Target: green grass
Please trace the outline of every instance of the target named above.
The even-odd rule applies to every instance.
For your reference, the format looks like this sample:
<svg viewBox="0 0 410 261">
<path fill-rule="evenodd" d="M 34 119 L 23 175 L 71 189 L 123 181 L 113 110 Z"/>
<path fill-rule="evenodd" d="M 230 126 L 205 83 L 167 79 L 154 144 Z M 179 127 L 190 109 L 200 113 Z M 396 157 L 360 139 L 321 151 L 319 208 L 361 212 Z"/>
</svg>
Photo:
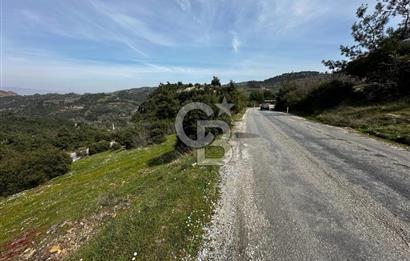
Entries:
<svg viewBox="0 0 410 261">
<path fill-rule="evenodd" d="M 100 226 L 97 232 L 89 242 L 84 242 L 79 251 L 69 258 L 88 260 L 130 260 L 134 252 L 138 253 L 137 258 L 147 260 L 180 258 L 190 255 L 195 255 L 201 242 L 203 224 L 209 221 L 213 208 L 211 203 L 217 199 L 217 186 L 219 178 L 217 167 L 204 167 L 194 166 L 194 155 L 172 156 L 176 137 L 169 137 L 165 143 L 147 148 L 129 151 L 109 152 L 96 155 L 74 163 L 70 173 L 55 179 L 42 186 L 11 198 L 3 199 L 0 203 L 0 244 L 2 250 L 8 243 L 33 230 L 37 235 L 34 240 L 38 242 L 47 236 L 46 231 L 52 226 L 67 221 L 75 221 L 97 213 L 103 208 L 112 207 L 125 200 L 129 206 Z M 70 227 L 62 227 L 58 233 L 64 233 Z"/>
<path fill-rule="evenodd" d="M 327 124 L 344 127 L 350 127 L 359 130 L 360 132 L 402 144 L 410 145 L 410 100 L 404 100 L 402 101 L 394 102 L 361 106 L 340 106 L 334 109 L 327 111 L 315 116 L 309 117 L 310 118 Z"/>
</svg>

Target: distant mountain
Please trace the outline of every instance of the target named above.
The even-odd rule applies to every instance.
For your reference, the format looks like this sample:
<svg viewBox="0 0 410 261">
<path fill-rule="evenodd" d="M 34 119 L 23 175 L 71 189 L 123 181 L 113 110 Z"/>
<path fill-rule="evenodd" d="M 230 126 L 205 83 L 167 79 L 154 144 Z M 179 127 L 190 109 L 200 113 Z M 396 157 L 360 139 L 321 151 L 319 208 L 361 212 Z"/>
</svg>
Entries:
<svg viewBox="0 0 410 261">
<path fill-rule="evenodd" d="M 39 89 L 25 88 L 16 87 L 8 86 L 4 87 L 4 85 L 2 88 L 15 93 L 18 95 L 26 95 L 43 94 L 52 93 L 52 91 L 48 90 Z"/>
<path fill-rule="evenodd" d="M 237 83 L 238 86 L 247 89 L 248 91 L 267 88 L 268 89 L 277 90 L 282 83 L 290 81 L 296 81 L 315 80 L 319 80 L 328 78 L 329 76 L 328 74 L 322 73 L 315 71 L 303 71 L 299 72 L 287 73 L 277 76 L 261 81 L 250 81 Z"/>
<path fill-rule="evenodd" d="M 17 96 L 17 93 L 10 91 L 8 91 L 0 90 L 0 97 L 6 97 L 13 96 Z"/>
<path fill-rule="evenodd" d="M 133 114 L 148 95 L 154 88 L 145 87 L 140 88 L 118 91 L 110 93 L 84 94 L 81 95 L 72 93 L 68 94 L 46 94 L 42 95 L 38 94 L 25 96 L 14 96 L 0 97 L 0 112 L 12 112 L 19 115 L 30 116 L 49 116 L 79 122 L 95 123 L 109 126 L 113 123 L 122 125 L 127 123 Z"/>
<path fill-rule="evenodd" d="M 303 72 L 287 73 L 268 79 L 263 81 L 264 84 L 271 85 L 273 86 L 284 81 L 295 80 L 308 78 L 313 77 L 317 77 L 322 75 L 322 73 L 315 71 L 301 71 Z"/>
</svg>

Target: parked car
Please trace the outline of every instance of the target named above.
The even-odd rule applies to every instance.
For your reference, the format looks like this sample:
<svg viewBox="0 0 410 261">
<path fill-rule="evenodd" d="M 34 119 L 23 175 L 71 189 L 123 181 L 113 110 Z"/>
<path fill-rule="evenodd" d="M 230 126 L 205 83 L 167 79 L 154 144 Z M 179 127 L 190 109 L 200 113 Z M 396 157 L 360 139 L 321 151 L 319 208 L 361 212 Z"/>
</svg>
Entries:
<svg viewBox="0 0 410 261">
<path fill-rule="evenodd" d="M 261 110 L 268 110 L 269 112 L 270 108 L 270 105 L 267 103 L 263 103 L 265 104 L 261 104 L 260 109 Z"/>
</svg>

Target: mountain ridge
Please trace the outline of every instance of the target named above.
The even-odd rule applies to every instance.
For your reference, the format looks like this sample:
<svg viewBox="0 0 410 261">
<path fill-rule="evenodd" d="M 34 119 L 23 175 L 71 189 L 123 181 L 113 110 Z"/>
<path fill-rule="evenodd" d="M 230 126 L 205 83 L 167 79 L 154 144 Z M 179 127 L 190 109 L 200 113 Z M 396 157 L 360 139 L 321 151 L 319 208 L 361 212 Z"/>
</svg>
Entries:
<svg viewBox="0 0 410 261">
<path fill-rule="evenodd" d="M 0 97 L 6 97 L 13 96 L 17 96 L 18 94 L 12 91 L 2 90 L 0 90 Z"/>
<path fill-rule="evenodd" d="M 78 122 L 89 122 L 107 124 L 117 123 L 124 124 L 130 119 L 132 115 L 138 108 L 140 104 L 144 101 L 148 94 L 152 92 L 156 88 L 147 87 L 143 87 L 106 93 L 95 93 L 77 94 L 73 93 L 63 94 L 52 93 L 46 94 L 23 95 L 8 96 L 0 97 L 0 112 L 10 112 L 27 116 L 48 116 L 67 119 Z"/>
</svg>

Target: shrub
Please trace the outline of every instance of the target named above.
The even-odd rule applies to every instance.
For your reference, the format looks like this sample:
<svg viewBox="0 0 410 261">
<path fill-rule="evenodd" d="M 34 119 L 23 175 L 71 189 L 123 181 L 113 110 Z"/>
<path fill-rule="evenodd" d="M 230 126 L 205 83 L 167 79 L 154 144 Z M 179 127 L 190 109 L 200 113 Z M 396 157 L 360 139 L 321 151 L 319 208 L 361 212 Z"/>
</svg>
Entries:
<svg viewBox="0 0 410 261">
<path fill-rule="evenodd" d="M 96 143 L 94 143 L 90 146 L 89 150 L 89 154 L 91 155 L 99 153 L 106 151 L 108 151 L 110 148 L 110 143 L 107 141 L 103 140 Z"/>
<path fill-rule="evenodd" d="M 117 142 L 116 142 L 112 144 L 111 149 L 111 150 L 115 150 L 113 151 L 121 149 L 123 147 Z"/>
<path fill-rule="evenodd" d="M 127 150 L 135 148 L 141 146 L 145 146 L 147 143 L 147 137 L 144 138 L 146 131 L 143 126 L 139 125 L 131 127 L 124 129 L 123 129 L 117 132 L 115 136 L 115 140 L 121 145 L 125 147 Z"/>
<path fill-rule="evenodd" d="M 296 110 L 307 113 L 317 113 L 327 109 L 335 107 L 342 103 L 353 99 L 354 95 L 353 85 L 351 83 L 338 81 L 331 81 L 331 82 L 320 85 L 317 89 L 312 90 L 309 94 L 296 105 Z"/>
<path fill-rule="evenodd" d="M 3 156 L 0 162 L 0 192 L 1 196 L 6 196 L 28 189 L 35 187 L 51 179 L 64 174 L 69 171 L 71 162 L 71 160 L 68 154 L 53 147 L 44 147 L 46 148 L 41 148 L 34 151 L 21 153 L 11 153 L 6 156 Z"/>
<path fill-rule="evenodd" d="M 150 142 L 153 144 L 159 144 L 165 142 L 166 138 L 163 131 L 160 129 L 155 129 L 150 132 Z"/>
<path fill-rule="evenodd" d="M 353 87 L 353 83 L 336 80 L 331 81 L 314 87 L 293 86 L 280 89 L 277 95 L 276 110 L 286 110 L 287 107 L 290 107 L 291 111 L 295 111 L 299 113 L 307 114 L 318 113 L 326 109 L 335 107 L 344 102 L 355 100 L 358 96 Z"/>
</svg>

